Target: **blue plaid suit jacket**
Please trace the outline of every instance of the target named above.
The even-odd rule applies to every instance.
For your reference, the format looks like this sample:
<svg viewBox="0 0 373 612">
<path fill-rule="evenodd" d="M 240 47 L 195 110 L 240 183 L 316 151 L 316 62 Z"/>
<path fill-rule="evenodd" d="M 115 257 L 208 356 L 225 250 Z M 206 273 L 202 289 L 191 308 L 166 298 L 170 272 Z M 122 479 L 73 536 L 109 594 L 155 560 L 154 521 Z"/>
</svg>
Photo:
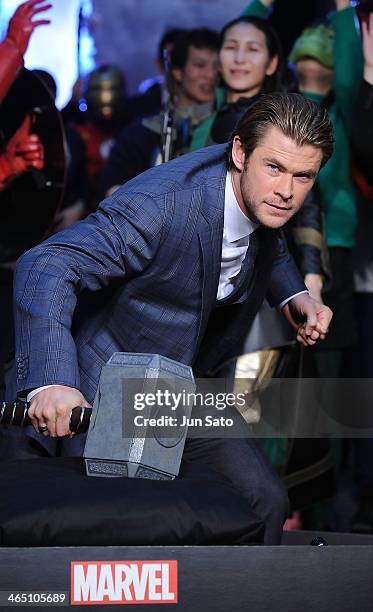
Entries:
<svg viewBox="0 0 373 612">
<path fill-rule="evenodd" d="M 111 197 L 103 201 L 98 210 L 74 226 L 50 238 L 21 257 L 17 265 L 15 281 L 16 348 L 17 390 L 22 391 L 53 383 L 79 388 L 89 402 L 93 400 L 102 366 L 115 351 L 159 353 L 189 365 L 195 364 L 210 315 L 215 305 L 219 279 L 224 215 L 224 196 L 226 173 L 226 145 L 217 145 L 189 154 L 143 173 L 123 186 Z M 246 324 L 254 317 L 266 292 L 273 305 L 305 288 L 291 257 L 278 247 L 277 232 L 261 228 L 261 245 L 255 266 L 257 274 L 247 297 Z M 240 334 L 246 336 L 247 327 Z M 217 352 L 212 344 L 211 353 Z"/>
</svg>

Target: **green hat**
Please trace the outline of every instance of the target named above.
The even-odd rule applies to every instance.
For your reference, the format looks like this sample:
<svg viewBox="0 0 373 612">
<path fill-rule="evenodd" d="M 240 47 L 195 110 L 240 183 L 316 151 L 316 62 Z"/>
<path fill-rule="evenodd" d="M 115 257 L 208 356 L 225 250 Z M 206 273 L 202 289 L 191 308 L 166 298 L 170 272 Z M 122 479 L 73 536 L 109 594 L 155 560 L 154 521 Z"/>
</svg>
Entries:
<svg viewBox="0 0 373 612">
<path fill-rule="evenodd" d="M 334 62 L 334 33 L 332 29 L 322 24 L 315 27 L 310 27 L 304 30 L 298 39 L 297 39 L 289 56 L 289 61 L 295 63 L 300 59 L 306 57 L 310 57 L 318 61 L 326 67 L 329 68 L 333 68 Z"/>
</svg>

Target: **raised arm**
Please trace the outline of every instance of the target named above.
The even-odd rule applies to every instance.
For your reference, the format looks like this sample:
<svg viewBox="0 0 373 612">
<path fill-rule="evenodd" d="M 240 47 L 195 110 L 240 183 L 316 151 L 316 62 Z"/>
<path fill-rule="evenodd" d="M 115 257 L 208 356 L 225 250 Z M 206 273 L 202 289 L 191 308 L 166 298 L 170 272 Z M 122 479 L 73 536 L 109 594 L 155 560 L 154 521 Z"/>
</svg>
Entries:
<svg viewBox="0 0 373 612">
<path fill-rule="evenodd" d="M 37 26 L 49 24 L 49 20 L 43 19 L 33 21 L 34 16 L 51 8 L 51 4 L 45 4 L 44 0 L 30 0 L 18 7 L 10 21 L 5 39 L 0 44 L 0 102 L 3 100 L 17 76 L 18 73 L 23 66 L 23 56 L 27 49 L 31 35 Z M 43 168 L 43 148 L 37 135 L 29 133 L 30 129 L 30 120 L 27 116 L 22 124 L 1 152 L 0 157 L 0 191 L 6 189 L 16 177 L 26 171 L 31 167 L 39 169 Z"/>
<path fill-rule="evenodd" d="M 275 0 L 252 0 L 248 5 L 242 12 L 242 16 L 249 16 L 258 17 L 266 20 L 270 13 Z"/>
<path fill-rule="evenodd" d="M 4 98 L 6 94 L 16 77 L 18 72 L 23 67 L 23 56 L 27 49 L 31 35 L 37 26 L 50 24 L 49 20 L 43 19 L 33 21 L 33 17 L 39 13 L 43 12 L 51 8 L 52 4 L 45 4 L 45 0 L 29 0 L 18 7 L 10 21 L 5 39 L 0 45 L 0 101 Z"/>
<path fill-rule="evenodd" d="M 334 83 L 333 85 L 337 106 L 342 115 L 347 126 L 350 127 L 353 105 L 358 92 L 363 72 L 363 63 L 362 46 L 355 22 L 356 12 L 350 5 L 349 0 L 335 0 L 337 10 L 332 19 L 332 23 L 335 35 L 334 50 Z"/>
<path fill-rule="evenodd" d="M 364 71 L 363 76 L 365 81 L 371 85 L 373 85 L 373 13 L 370 12 L 368 24 L 364 21 L 362 24 L 363 46 L 364 62 Z"/>
<path fill-rule="evenodd" d="M 372 165 L 373 149 L 373 14 L 370 15 L 368 24 L 364 23 L 362 25 L 364 60 L 364 78 L 361 84 L 357 100 L 354 109 L 352 123 L 351 142 L 354 160 L 358 168 L 363 174 L 370 185 L 373 185 L 373 169 Z"/>
</svg>

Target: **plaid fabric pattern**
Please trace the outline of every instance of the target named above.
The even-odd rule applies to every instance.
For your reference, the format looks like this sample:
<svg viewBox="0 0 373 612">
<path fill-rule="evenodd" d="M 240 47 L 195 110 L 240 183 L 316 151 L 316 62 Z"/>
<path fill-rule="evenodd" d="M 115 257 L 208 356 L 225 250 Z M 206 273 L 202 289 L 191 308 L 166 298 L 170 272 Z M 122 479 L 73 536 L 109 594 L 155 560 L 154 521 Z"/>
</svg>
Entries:
<svg viewBox="0 0 373 612">
<path fill-rule="evenodd" d="M 17 265 L 14 294 L 15 298 L 17 389 L 21 391 L 49 384 L 61 384 L 79 388 L 89 401 L 93 400 L 102 366 L 115 351 L 122 351 L 159 353 L 189 365 L 194 363 L 212 311 L 215 306 L 219 278 L 224 216 L 225 161 L 226 145 L 218 145 L 189 154 L 143 173 L 123 186 L 112 196 L 104 200 L 97 211 L 72 227 L 50 238 L 21 257 Z M 259 307 L 253 295 L 263 295 L 270 284 L 269 299 L 274 304 L 305 288 L 293 261 L 280 245 L 276 246 L 277 236 L 274 231 L 261 228 L 261 245 L 257 260 L 264 272 L 256 275 L 246 299 L 254 305 L 244 320 L 251 320 Z"/>
</svg>

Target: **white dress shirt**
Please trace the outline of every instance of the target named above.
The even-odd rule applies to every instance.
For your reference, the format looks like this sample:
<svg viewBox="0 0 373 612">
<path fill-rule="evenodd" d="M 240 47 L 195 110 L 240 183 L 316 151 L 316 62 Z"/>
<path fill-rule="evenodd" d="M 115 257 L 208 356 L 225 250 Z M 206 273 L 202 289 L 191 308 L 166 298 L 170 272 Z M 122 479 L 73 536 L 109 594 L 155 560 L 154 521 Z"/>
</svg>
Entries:
<svg viewBox="0 0 373 612">
<path fill-rule="evenodd" d="M 249 245 L 250 235 L 257 229 L 258 225 L 252 222 L 242 211 L 239 206 L 233 189 L 231 173 L 228 170 L 226 178 L 225 192 L 224 221 L 221 265 L 218 290 L 217 295 L 218 300 L 226 297 L 234 291 L 237 278 L 239 273 Z"/>
<path fill-rule="evenodd" d="M 228 171 L 226 176 L 223 233 L 221 266 L 217 296 L 218 300 L 223 299 L 233 292 L 235 288 L 235 284 L 248 248 L 251 234 L 260 226 L 252 222 L 243 212 L 239 206 L 233 189 L 231 173 Z M 30 401 L 36 394 L 42 390 L 56 385 L 48 385 L 35 389 L 28 394 L 27 401 Z M 277 306 L 281 309 L 290 300 L 301 293 L 307 293 L 307 291 L 302 291 L 288 298 Z"/>
</svg>

